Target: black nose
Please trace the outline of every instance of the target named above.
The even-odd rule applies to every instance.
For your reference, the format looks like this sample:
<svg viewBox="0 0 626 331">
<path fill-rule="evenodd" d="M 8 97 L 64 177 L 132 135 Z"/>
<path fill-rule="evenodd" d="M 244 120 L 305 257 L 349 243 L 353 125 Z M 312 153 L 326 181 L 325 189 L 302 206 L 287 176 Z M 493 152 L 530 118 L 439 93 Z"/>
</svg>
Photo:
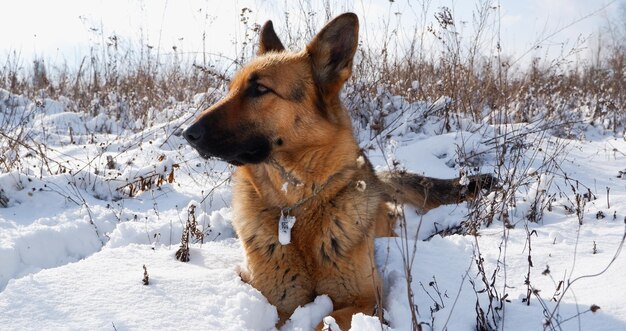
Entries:
<svg viewBox="0 0 626 331">
<path fill-rule="evenodd" d="M 191 144 L 194 145 L 198 143 L 202 138 L 204 134 L 204 132 L 203 128 L 196 123 L 196 124 L 193 125 L 187 128 L 183 133 L 184 138 Z"/>
</svg>

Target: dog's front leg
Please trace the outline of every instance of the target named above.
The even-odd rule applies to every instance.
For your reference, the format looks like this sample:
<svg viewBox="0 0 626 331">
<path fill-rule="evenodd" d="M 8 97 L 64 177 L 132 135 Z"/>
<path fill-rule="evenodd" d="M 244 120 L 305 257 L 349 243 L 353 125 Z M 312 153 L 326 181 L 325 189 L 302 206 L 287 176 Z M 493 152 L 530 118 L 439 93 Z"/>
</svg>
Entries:
<svg viewBox="0 0 626 331">
<path fill-rule="evenodd" d="M 373 311 L 374 304 L 367 304 L 367 305 L 347 307 L 333 311 L 329 316 L 333 318 L 337 326 L 343 331 L 350 330 L 353 315 L 360 313 L 371 315 Z M 335 331 L 330 325 L 326 325 L 323 320 L 316 328 L 316 331 L 320 331 L 324 330 Z"/>
</svg>

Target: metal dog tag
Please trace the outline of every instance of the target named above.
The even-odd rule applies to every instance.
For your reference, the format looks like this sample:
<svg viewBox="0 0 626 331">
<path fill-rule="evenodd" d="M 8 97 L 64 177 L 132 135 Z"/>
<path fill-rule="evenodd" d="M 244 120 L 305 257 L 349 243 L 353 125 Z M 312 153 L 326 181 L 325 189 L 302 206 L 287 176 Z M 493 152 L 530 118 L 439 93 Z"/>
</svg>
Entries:
<svg viewBox="0 0 626 331">
<path fill-rule="evenodd" d="M 291 241 L 291 230 L 295 224 L 296 220 L 295 216 L 285 215 L 281 210 L 281 216 L 278 223 L 278 236 L 279 242 L 283 245 L 288 245 Z"/>
</svg>

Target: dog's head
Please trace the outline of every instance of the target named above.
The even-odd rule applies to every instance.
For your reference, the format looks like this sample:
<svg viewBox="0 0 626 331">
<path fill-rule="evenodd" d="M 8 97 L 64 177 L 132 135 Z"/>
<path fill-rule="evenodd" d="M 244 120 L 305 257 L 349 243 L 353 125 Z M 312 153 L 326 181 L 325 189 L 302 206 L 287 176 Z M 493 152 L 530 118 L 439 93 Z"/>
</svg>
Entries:
<svg viewBox="0 0 626 331">
<path fill-rule="evenodd" d="M 275 32 L 270 20 L 261 29 L 258 56 L 235 74 L 225 97 L 201 113 L 192 125 L 182 133 L 186 139 L 204 158 L 217 157 L 235 165 L 254 164 L 266 161 L 274 153 L 295 150 L 309 144 L 314 144 L 330 139 L 336 130 L 350 128 L 350 121 L 339 101 L 339 93 L 344 83 L 351 76 L 352 62 L 358 43 L 358 17 L 351 13 L 346 13 L 329 22 L 300 53 L 287 52 Z"/>
</svg>

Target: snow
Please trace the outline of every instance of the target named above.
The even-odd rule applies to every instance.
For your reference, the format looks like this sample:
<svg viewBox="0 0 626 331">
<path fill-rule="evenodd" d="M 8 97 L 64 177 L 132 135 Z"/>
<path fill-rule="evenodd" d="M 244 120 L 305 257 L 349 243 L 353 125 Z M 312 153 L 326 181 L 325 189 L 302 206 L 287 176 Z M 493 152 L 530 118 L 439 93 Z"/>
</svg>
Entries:
<svg viewBox="0 0 626 331">
<path fill-rule="evenodd" d="M 0 308 L 3 312 L 3 326 L 12 329 L 110 329 L 114 326 L 118 329 L 175 329 L 182 325 L 192 328 L 229 330 L 270 329 L 278 319 L 276 311 L 259 292 L 242 282 L 237 276 L 232 266 L 242 262 L 239 243 L 231 239 L 218 243 L 207 243 L 202 250 L 194 248 L 191 253 L 192 258 L 189 263 L 167 263 L 173 259 L 173 250 L 160 247 L 154 250 L 148 245 L 129 244 L 121 248 L 106 248 L 97 254 L 86 259 L 57 268 L 49 269 L 12 281 L 3 293 Z M 150 285 L 144 286 L 141 282 L 142 266 L 146 264 Z"/>
<path fill-rule="evenodd" d="M 176 134 L 195 109 L 186 104 L 151 114 L 143 131 L 129 131 L 129 125 L 103 115 L 67 111 L 71 101 L 31 100 L 0 90 L 0 110 L 2 123 L 17 136 L 26 129 L 28 139 L 45 152 L 45 159 L 35 150 L 20 148 L 11 153 L 23 166 L 0 175 L 0 188 L 8 199 L 7 208 L 0 208 L 0 325 L 6 330 L 73 329 L 139 329 L 274 330 L 279 315 L 258 290 L 241 281 L 237 272 L 245 268 L 245 256 L 232 227 L 230 176 L 233 167 L 217 161 L 204 161 Z M 625 231 L 626 202 L 626 146 L 623 131 L 615 137 L 591 126 L 584 140 L 565 140 L 537 130 L 530 124 L 497 126 L 461 119 L 455 131 L 445 132 L 434 113 L 450 102 L 445 97 L 430 105 L 391 98 L 387 106 L 403 110 L 390 116 L 388 139 L 380 144 L 364 132 L 358 137 L 376 168 L 383 171 L 394 165 L 431 176 L 446 178 L 496 171 L 497 155 L 492 143 L 506 130 L 520 134 L 509 142 L 528 146 L 516 164 L 509 153 L 503 175 L 511 175 L 519 185 L 501 183 L 515 191 L 506 219 L 496 217 L 491 225 L 478 227 L 478 236 L 454 234 L 453 229 L 472 217 L 470 203 L 442 206 L 423 215 L 405 206 L 405 237 L 376 239 L 376 258 L 384 283 L 385 316 L 389 330 L 411 330 L 413 313 L 427 330 L 474 330 L 477 324 L 477 309 L 497 321 L 498 330 L 542 330 L 547 316 L 553 313 L 556 330 L 626 330 L 625 285 L 626 259 L 618 254 Z M 282 330 L 308 330 L 319 324 L 332 311 L 331 299 L 323 295 L 297 310 Z M 192 205 L 204 240 L 191 240 L 190 262 L 183 263 L 174 258 Z M 381 330 L 379 319 L 359 313 L 353 317 L 352 330 Z M 506 295 L 503 310 L 489 310 L 489 294 Z M 477 217 L 483 221 L 490 210 L 488 202 Z M 487 202 L 502 199 L 497 192 L 483 198 Z M 534 291 L 527 303 L 527 276 Z M 539 222 L 527 221 L 532 213 L 540 213 Z M 142 285 L 145 264 L 150 284 Z M 483 267 L 487 278 L 487 287 L 479 271 Z M 595 312 L 588 311 L 593 304 L 601 308 Z M 412 312 L 409 292 L 416 308 Z M 437 234 L 448 228 L 448 235 Z"/>
<path fill-rule="evenodd" d="M 296 309 L 292 315 L 291 320 L 287 321 L 283 327 L 283 329 L 290 330 L 310 330 L 315 328 L 320 322 L 324 318 L 333 311 L 333 305 L 331 299 L 326 295 L 321 295 L 314 299 L 314 301 Z"/>
</svg>

